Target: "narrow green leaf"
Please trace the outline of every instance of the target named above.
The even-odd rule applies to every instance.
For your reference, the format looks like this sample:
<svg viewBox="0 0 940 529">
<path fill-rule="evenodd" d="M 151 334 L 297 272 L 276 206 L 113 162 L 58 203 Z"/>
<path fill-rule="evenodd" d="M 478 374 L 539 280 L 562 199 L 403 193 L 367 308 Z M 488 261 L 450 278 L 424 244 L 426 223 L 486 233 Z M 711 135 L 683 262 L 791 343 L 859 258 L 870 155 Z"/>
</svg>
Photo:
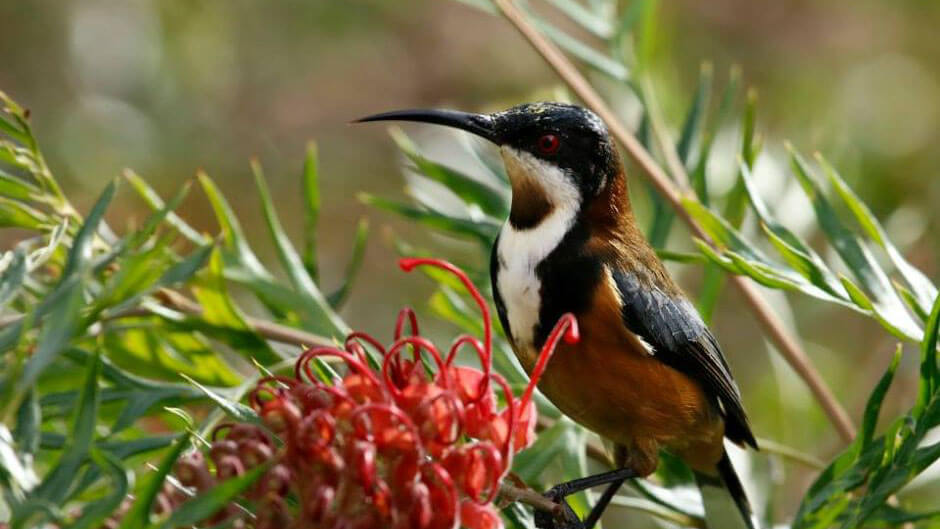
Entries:
<svg viewBox="0 0 940 529">
<path fill-rule="evenodd" d="M 304 228 L 305 240 L 303 261 L 307 272 L 314 282 L 319 283 L 317 240 L 317 233 L 321 203 L 320 199 L 317 145 L 311 141 L 307 146 L 305 159 L 303 167 L 303 185 L 305 212 L 305 223 Z"/>
<path fill-rule="evenodd" d="M 239 495 L 246 490 L 267 471 L 268 465 L 260 465 L 239 476 L 227 480 L 213 487 L 189 500 L 173 511 L 171 515 L 160 524 L 151 526 L 160 529 L 171 529 L 190 526 L 207 519 L 234 500 Z"/>
<path fill-rule="evenodd" d="M 704 267 L 702 285 L 699 296 L 696 303 L 696 308 L 706 323 L 710 323 L 717 305 L 718 301 L 724 282 L 724 275 L 721 268 L 717 265 L 713 263 L 709 263 Z"/>
<path fill-rule="evenodd" d="M 628 80 L 630 74 L 628 69 L 623 63 L 616 61 L 568 34 L 557 27 L 540 18 L 536 17 L 529 13 L 530 17 L 540 32 L 550 39 L 562 49 L 587 65 L 617 81 L 623 82 Z"/>
<path fill-rule="evenodd" d="M 29 143 L 29 134 L 20 127 L 1 115 L 0 116 L 0 133 L 5 134 L 16 141 L 24 145 Z"/>
<path fill-rule="evenodd" d="M 245 268 L 249 272 L 257 276 L 268 278 L 272 276 L 253 252 L 245 238 L 241 227 L 231 207 L 214 182 L 204 173 L 200 173 L 197 177 L 214 211 L 221 228 L 225 247 L 234 263 Z"/>
<path fill-rule="evenodd" d="M 690 175 L 691 184 L 700 200 L 707 206 L 709 205 L 709 196 L 707 178 L 707 171 L 713 145 L 720 129 L 728 119 L 734 102 L 737 96 L 741 77 L 741 69 L 733 65 L 729 74 L 728 83 L 725 88 L 715 117 L 709 121 L 702 133 L 702 144 L 697 161 Z"/>
<path fill-rule="evenodd" d="M 848 278 L 840 274 L 839 278 L 841 281 L 852 302 L 863 310 L 868 312 L 887 330 L 892 334 L 900 339 L 910 341 L 917 340 L 917 336 L 913 336 L 905 333 L 902 329 L 898 328 L 892 321 L 884 316 L 873 302 L 861 288 L 856 285 Z"/>
<path fill-rule="evenodd" d="M 676 217 L 674 210 L 669 206 L 652 185 L 647 183 L 647 186 L 653 211 L 652 213 L 653 217 L 647 232 L 647 237 L 651 245 L 655 248 L 661 248 L 665 247 L 670 233 Z"/>
<path fill-rule="evenodd" d="M 900 361 L 903 349 L 902 345 L 898 344 L 896 351 L 888 368 L 875 387 L 869 397 L 864 412 L 862 424 L 858 436 L 861 440 L 858 451 L 863 452 L 871 446 L 874 439 L 874 435 L 877 422 L 885 396 L 892 382 Z"/>
<path fill-rule="evenodd" d="M 99 500 L 85 504 L 82 509 L 81 515 L 74 524 L 70 525 L 68 529 L 96 529 L 103 526 L 105 520 L 114 515 L 126 497 L 132 485 L 133 473 L 124 467 L 121 461 L 111 454 L 105 451 L 92 449 L 90 454 L 92 459 L 100 468 L 105 469 L 110 479 L 111 484 L 109 488 L 111 492 Z"/>
<path fill-rule="evenodd" d="M 200 329 L 177 325 L 168 325 L 161 321 L 156 321 L 149 325 L 121 326 L 108 325 L 101 339 L 108 357 L 114 363 L 114 367 L 122 370 L 122 375 L 134 375 L 158 381 L 178 381 L 181 373 L 203 383 L 218 386 L 235 386 L 241 381 L 240 375 L 227 364 L 224 356 L 217 353 L 218 345 L 210 344 Z M 179 388 L 153 387 L 143 387 L 135 380 L 125 384 L 132 393 L 137 392 L 140 398 L 129 402 L 118 421 L 121 427 L 126 426 L 126 421 L 141 416 L 163 400 L 181 396 Z M 229 330 L 228 340 L 245 339 L 242 335 Z"/>
<path fill-rule="evenodd" d="M 700 254 L 687 252 L 681 252 L 662 249 L 655 249 L 657 255 L 661 260 L 670 261 L 687 264 L 705 264 L 709 263 L 708 259 Z"/>
<path fill-rule="evenodd" d="M 571 427 L 570 423 L 563 421 L 558 421 L 550 427 L 540 432 L 534 443 L 529 447 L 516 455 L 513 459 L 513 472 L 528 483 L 535 482 L 544 476 L 547 468 L 565 448 L 564 444 L 569 440 L 566 434 Z"/>
<path fill-rule="evenodd" d="M 150 522 L 150 514 L 153 510 L 153 504 L 173 466 L 185 449 L 191 445 L 188 434 L 179 439 L 174 446 L 161 461 L 155 472 L 146 476 L 142 481 L 141 486 L 136 495 L 136 499 L 129 510 L 122 519 L 118 529 L 137 529 L 147 526 Z"/>
<path fill-rule="evenodd" d="M 70 222 L 68 218 L 65 218 L 57 225 L 52 230 L 46 237 L 47 241 L 45 245 L 31 252 L 28 259 L 30 269 L 35 269 L 43 265 L 56 255 L 56 252 L 63 243 L 65 238 L 69 231 Z"/>
<path fill-rule="evenodd" d="M 380 208 L 413 220 L 425 226 L 439 230 L 453 235 L 469 237 L 475 239 L 487 248 L 495 238 L 498 232 L 499 226 L 494 224 L 477 223 L 469 220 L 446 216 L 441 214 L 418 208 L 392 200 L 367 194 L 360 194 L 359 199 L 365 204 Z"/>
<path fill-rule="evenodd" d="M 813 206 L 819 225 L 845 263 L 862 284 L 873 296 L 880 313 L 907 336 L 921 336 L 921 330 L 906 309 L 898 294 L 893 290 L 887 275 L 875 260 L 866 247 L 859 243 L 858 238 L 843 225 L 836 213 L 820 189 L 813 180 L 812 171 L 806 161 L 788 144 L 791 156 L 791 165 L 806 194 Z"/>
<path fill-rule="evenodd" d="M 258 191 L 269 232 L 273 240 L 283 267 L 289 278 L 294 288 L 313 301 L 319 309 L 315 316 L 323 320 L 318 330 L 330 335 L 338 334 L 343 336 L 350 331 L 340 317 L 336 314 L 323 294 L 309 275 L 301 258 L 284 232 L 277 215 L 259 164 L 255 161 L 252 166 Z"/>
<path fill-rule="evenodd" d="M 698 84 L 696 91 L 682 127 L 676 150 L 679 157 L 686 166 L 690 166 L 692 148 L 704 121 L 708 103 L 710 99 L 713 80 L 713 69 L 711 63 L 704 63 L 700 69 Z"/>
<path fill-rule="evenodd" d="M 748 167 L 753 167 L 756 160 L 759 148 L 756 144 L 756 123 L 757 101 L 757 91 L 753 88 L 748 91 L 746 100 L 745 111 L 742 117 L 742 122 L 741 155 L 744 162 Z"/>
<path fill-rule="evenodd" d="M 486 214 L 492 217 L 500 219 L 505 217 L 508 213 L 508 194 L 504 191 L 496 189 L 474 178 L 449 167 L 435 162 L 423 156 L 411 140 L 400 129 L 392 128 L 390 134 L 402 152 L 414 164 L 417 171 L 422 175 L 445 186 L 456 195 L 468 206 L 476 205 Z"/>
<path fill-rule="evenodd" d="M 133 188 L 152 209 L 156 211 L 167 209 L 164 202 L 152 187 L 147 184 L 145 180 L 135 173 L 126 170 L 123 176 L 130 183 Z M 178 231 L 179 233 L 192 242 L 199 245 L 205 245 L 210 244 L 211 240 L 198 232 L 171 210 L 170 209 L 166 215 L 166 221 Z"/>
<path fill-rule="evenodd" d="M 57 463 L 46 475 L 43 481 L 33 492 L 34 497 L 59 504 L 65 499 L 73 482 L 77 477 L 79 468 L 86 462 L 94 440 L 99 406 L 98 378 L 100 370 L 100 363 L 96 354 L 92 359 L 77 407 L 67 448 Z"/>
<path fill-rule="evenodd" d="M 42 198 L 42 191 L 38 188 L 14 175 L 8 173 L 0 168 L 0 196 L 10 199 L 22 201 L 33 201 Z"/>
<path fill-rule="evenodd" d="M 364 261 L 365 252 L 369 231 L 369 225 L 367 220 L 363 218 L 358 223 L 354 241 L 354 245 L 351 257 L 345 269 L 343 282 L 339 288 L 327 297 L 330 304 L 334 309 L 339 310 L 346 301 L 359 272 Z"/>
<path fill-rule="evenodd" d="M 19 228 L 31 230 L 39 230 L 50 221 L 49 217 L 40 211 L 17 201 L 0 196 L 0 228 Z"/>
<path fill-rule="evenodd" d="M 885 250 L 895 267 L 911 288 L 923 310 L 926 311 L 938 294 L 938 289 L 922 272 L 909 263 L 891 241 L 881 224 L 863 201 L 857 196 L 831 164 L 820 155 L 816 155 L 818 160 L 829 180 L 837 192 L 868 236 Z"/>
<path fill-rule="evenodd" d="M 789 265 L 811 283 L 836 297 L 844 297 L 842 289 L 838 288 L 839 284 L 837 279 L 816 254 L 807 254 L 792 246 L 775 232 L 766 224 L 762 222 L 761 227 L 774 247 Z"/>
<path fill-rule="evenodd" d="M 72 245 L 63 274 L 63 278 L 67 278 L 79 270 L 83 270 L 89 265 L 92 255 L 93 241 L 106 210 L 114 196 L 117 186 L 117 181 L 111 181 L 99 197 L 73 240 Z"/>
<path fill-rule="evenodd" d="M 919 301 L 910 289 L 903 285 L 893 280 L 893 286 L 907 306 L 921 321 L 925 321 L 929 318 L 929 314 L 924 307 L 922 307 Z"/>
<path fill-rule="evenodd" d="M 33 386 L 42 372 L 49 367 L 78 331 L 81 324 L 81 310 L 84 305 L 83 284 L 78 277 L 71 277 L 59 286 L 54 293 L 47 296 L 47 304 L 42 304 L 35 309 L 34 318 L 38 320 L 51 304 L 51 311 L 43 320 L 35 352 L 30 356 L 16 385 L 18 395 L 22 395 Z M 10 330 L 17 330 L 14 325 Z"/>
<path fill-rule="evenodd" d="M 224 265 L 220 251 L 216 247 L 212 252 L 208 266 L 199 277 L 199 280 L 190 287 L 203 310 L 199 318 L 210 324 L 236 331 L 240 337 L 238 344 L 237 352 L 249 358 L 253 357 L 264 363 L 274 363 L 280 358 L 271 348 L 246 322 L 241 312 L 229 296 L 223 276 Z"/>
<path fill-rule="evenodd" d="M 38 483 L 38 479 L 31 465 L 20 458 L 20 449 L 5 424 L 0 423 L 0 482 L 8 489 L 17 489 L 20 493 L 30 490 Z"/>
<path fill-rule="evenodd" d="M 579 3 L 572 0 L 547 0 L 571 20 L 589 32 L 602 39 L 607 39 L 612 36 L 613 30 L 609 21 L 601 15 L 596 14 Z"/>
<path fill-rule="evenodd" d="M 35 388 L 31 388 L 27 393 L 21 404 L 16 416 L 16 426 L 14 432 L 14 437 L 20 454 L 34 455 L 38 452 L 40 437 L 40 428 L 42 420 L 42 411 L 39 403 L 38 392 Z"/>
<path fill-rule="evenodd" d="M 261 424 L 261 419 L 253 409 L 238 402 L 230 400 L 190 378 L 182 375 L 189 382 L 204 393 L 222 409 L 227 414 L 237 421 L 242 422 L 256 424 Z"/>
<path fill-rule="evenodd" d="M 914 416 L 919 415 L 926 407 L 931 398 L 936 397 L 940 388 L 940 374 L 937 362 L 937 353 L 938 331 L 940 331 L 940 296 L 938 296 L 933 304 L 931 312 L 925 328 L 921 350 L 920 383 L 917 403 L 914 409 Z"/>
<path fill-rule="evenodd" d="M 26 277 L 27 271 L 27 260 L 24 252 L 20 247 L 14 250 L 6 253 L 0 258 L 0 307 L 4 306 L 17 295 Z"/>
</svg>

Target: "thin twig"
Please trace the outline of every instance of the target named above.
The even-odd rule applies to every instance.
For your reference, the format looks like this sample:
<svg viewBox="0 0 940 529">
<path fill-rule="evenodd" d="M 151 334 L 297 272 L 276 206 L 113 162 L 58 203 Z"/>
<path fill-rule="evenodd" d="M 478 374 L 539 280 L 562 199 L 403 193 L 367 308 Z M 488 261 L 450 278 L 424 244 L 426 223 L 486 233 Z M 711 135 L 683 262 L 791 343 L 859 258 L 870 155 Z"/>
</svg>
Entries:
<svg viewBox="0 0 940 529">
<path fill-rule="evenodd" d="M 262 319 L 250 317 L 245 317 L 245 323 L 263 338 L 276 342 L 300 347 L 323 346 L 335 346 L 336 344 L 332 339 L 288 326 L 282 325 Z M 202 306 L 177 292 L 167 289 L 161 289 L 156 296 L 164 306 L 184 313 L 197 315 L 202 313 Z M 108 320 L 153 314 L 153 312 L 145 307 L 135 307 L 107 317 Z M 13 324 L 23 319 L 24 315 L 0 316 L 0 329 Z"/>
<path fill-rule="evenodd" d="M 272 341 L 301 347 L 320 346 L 332 346 L 336 344 L 332 339 L 291 327 L 282 325 L 262 319 L 250 317 L 244 317 L 246 324 L 263 337 Z M 158 293 L 158 297 L 169 307 L 191 314 L 198 314 L 202 312 L 202 308 L 195 302 L 175 291 L 167 289 L 161 289 Z"/>
<path fill-rule="evenodd" d="M 678 215 L 689 227 L 693 234 L 710 244 L 715 245 L 686 209 L 682 207 L 682 192 L 674 185 L 665 172 L 638 140 L 622 123 L 618 117 L 586 79 L 558 48 L 541 35 L 511 0 L 494 0 L 496 6 L 558 74 L 582 101 L 606 122 L 611 132 L 623 146 L 631 158 L 661 195 L 671 204 Z M 791 335 L 753 284 L 746 277 L 734 275 L 731 280 L 744 297 L 766 332 L 786 360 L 807 385 L 830 419 L 845 442 L 850 442 L 855 436 L 855 428 L 848 415 L 800 345 Z M 684 168 L 678 167 L 679 175 L 684 174 Z M 679 176 L 680 180 L 688 181 L 688 177 Z"/>
</svg>

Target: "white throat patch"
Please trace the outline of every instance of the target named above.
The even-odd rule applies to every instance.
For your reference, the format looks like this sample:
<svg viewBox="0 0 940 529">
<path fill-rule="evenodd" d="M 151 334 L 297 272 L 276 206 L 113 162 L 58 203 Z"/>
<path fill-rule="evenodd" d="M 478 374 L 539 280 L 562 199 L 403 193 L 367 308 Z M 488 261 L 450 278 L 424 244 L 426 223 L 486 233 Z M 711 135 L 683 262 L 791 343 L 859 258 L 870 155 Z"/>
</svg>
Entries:
<svg viewBox="0 0 940 529">
<path fill-rule="evenodd" d="M 574 222 L 580 208 L 580 195 L 578 190 L 562 170 L 527 153 L 503 146 L 501 152 L 511 178 L 526 178 L 541 187 L 553 207 L 550 213 L 536 225 L 530 229 L 517 230 L 508 221 L 502 226 L 496 251 L 498 260 L 497 280 L 499 291 L 505 306 L 511 333 L 517 347 L 525 349 L 534 345 L 534 336 L 541 305 L 541 284 L 534 270 L 559 244 Z"/>
</svg>

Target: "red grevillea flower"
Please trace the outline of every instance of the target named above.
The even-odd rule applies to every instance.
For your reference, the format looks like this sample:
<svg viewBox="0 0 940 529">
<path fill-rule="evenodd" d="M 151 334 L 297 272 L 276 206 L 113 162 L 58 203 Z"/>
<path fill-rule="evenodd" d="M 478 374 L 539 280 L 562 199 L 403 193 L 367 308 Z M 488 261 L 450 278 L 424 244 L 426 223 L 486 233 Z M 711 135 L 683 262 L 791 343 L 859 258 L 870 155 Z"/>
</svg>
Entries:
<svg viewBox="0 0 940 529">
<path fill-rule="evenodd" d="M 568 313 L 559 320 L 546 342 L 523 396 L 515 398 L 504 378 L 492 370 L 492 321 L 484 298 L 462 271 L 447 262 L 433 259 L 402 259 L 399 266 L 406 271 L 425 265 L 447 270 L 461 280 L 482 311 L 484 340 L 468 335 L 459 336 L 445 353 L 420 334 L 415 313 L 407 307 L 398 314 L 393 343 L 387 347 L 365 333 L 353 332 L 342 348 L 320 347 L 307 350 L 297 360 L 293 377 L 273 376 L 261 380 L 248 398 L 267 428 L 246 424 L 224 425 L 215 430 L 207 459 L 200 453 L 191 454 L 177 463 L 176 476 L 184 485 L 200 490 L 266 462 L 272 465 L 244 498 L 254 506 L 254 519 L 234 507 L 215 515 L 213 522 L 231 521 L 235 526 L 263 528 L 346 528 L 487 529 L 503 527 L 493 502 L 515 453 L 532 443 L 537 416 L 531 394 L 559 340 L 578 341 L 576 319 Z M 317 374 L 320 359 L 339 359 L 348 370 L 327 384 Z M 467 346 L 479 357 L 480 368 L 455 364 L 457 352 Z M 171 509 L 178 499 L 168 492 L 163 498 L 163 509 Z M 381 353 L 378 362 L 368 355 L 366 345 Z"/>
</svg>

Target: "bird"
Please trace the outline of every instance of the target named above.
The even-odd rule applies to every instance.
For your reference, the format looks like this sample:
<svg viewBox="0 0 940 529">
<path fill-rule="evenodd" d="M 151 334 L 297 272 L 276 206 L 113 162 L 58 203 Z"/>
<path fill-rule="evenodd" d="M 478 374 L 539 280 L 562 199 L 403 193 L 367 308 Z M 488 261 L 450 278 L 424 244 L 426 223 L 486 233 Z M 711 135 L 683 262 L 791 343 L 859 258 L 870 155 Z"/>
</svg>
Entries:
<svg viewBox="0 0 940 529">
<path fill-rule="evenodd" d="M 758 527 L 741 482 L 726 452 L 724 438 L 742 447 L 758 448 L 738 388 L 718 341 L 662 263 L 637 224 L 628 193 L 628 180 L 620 154 L 604 122 L 593 112 L 580 106 L 557 102 L 533 102 L 488 114 L 436 109 L 397 110 L 364 117 L 356 122 L 405 121 L 444 125 L 482 137 L 498 147 L 511 187 L 510 211 L 492 246 L 490 269 L 493 296 L 500 323 L 521 365 L 531 374 L 539 350 L 557 320 L 567 312 L 576 315 L 582 339 L 577 344 L 562 344 L 550 361 L 537 387 L 558 409 L 611 444 L 614 470 L 557 485 L 544 494 L 564 507 L 562 516 L 536 511 L 536 523 L 539 528 L 592 529 L 624 480 L 651 475 L 657 468 L 661 449 L 673 454 L 690 467 L 701 490 L 709 528 Z M 607 486 L 587 516 L 580 521 L 564 500 L 566 496 L 599 485 Z"/>
</svg>

